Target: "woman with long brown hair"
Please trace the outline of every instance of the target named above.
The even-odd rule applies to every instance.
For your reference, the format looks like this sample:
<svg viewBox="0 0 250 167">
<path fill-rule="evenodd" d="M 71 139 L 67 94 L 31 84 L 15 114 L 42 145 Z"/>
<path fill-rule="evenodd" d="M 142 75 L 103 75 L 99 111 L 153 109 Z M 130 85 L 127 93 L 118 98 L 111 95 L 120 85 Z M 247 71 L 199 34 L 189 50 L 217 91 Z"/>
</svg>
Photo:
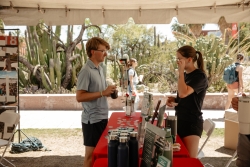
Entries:
<svg viewBox="0 0 250 167">
<path fill-rule="evenodd" d="M 203 59 L 202 55 L 200 51 L 196 51 L 192 46 L 183 46 L 177 50 L 176 55 L 179 75 L 178 80 L 178 84 L 177 97 L 169 97 L 166 104 L 170 107 L 173 107 L 175 103 L 175 114 L 177 117 L 177 132 L 178 134 L 189 151 L 190 157 L 195 158 L 197 157 L 199 141 L 202 134 L 203 128 L 203 119 L 201 110 L 208 85 L 208 82 L 203 63 Z"/>
</svg>

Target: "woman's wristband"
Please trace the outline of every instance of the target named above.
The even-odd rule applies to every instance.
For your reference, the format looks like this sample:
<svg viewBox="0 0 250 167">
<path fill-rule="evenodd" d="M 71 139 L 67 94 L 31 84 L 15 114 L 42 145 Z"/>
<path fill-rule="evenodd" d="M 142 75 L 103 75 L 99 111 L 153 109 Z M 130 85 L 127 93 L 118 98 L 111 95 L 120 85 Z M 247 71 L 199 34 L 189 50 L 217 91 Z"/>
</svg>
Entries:
<svg viewBox="0 0 250 167">
<path fill-rule="evenodd" d="M 100 94 L 102 98 L 103 96 L 102 91 L 100 91 Z"/>
</svg>

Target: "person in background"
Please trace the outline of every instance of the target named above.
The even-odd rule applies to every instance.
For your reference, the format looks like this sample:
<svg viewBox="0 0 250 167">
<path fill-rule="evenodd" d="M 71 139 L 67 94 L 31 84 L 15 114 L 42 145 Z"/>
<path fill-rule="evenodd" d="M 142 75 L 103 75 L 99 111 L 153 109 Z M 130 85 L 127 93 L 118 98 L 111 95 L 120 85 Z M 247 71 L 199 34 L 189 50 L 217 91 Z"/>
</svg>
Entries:
<svg viewBox="0 0 250 167">
<path fill-rule="evenodd" d="M 237 78 L 236 82 L 235 82 L 231 84 L 227 84 L 228 93 L 228 97 L 227 101 L 225 105 L 225 110 L 229 109 L 229 108 L 231 104 L 232 98 L 234 97 L 235 93 L 237 94 L 243 91 L 243 80 L 242 76 L 243 70 L 243 66 L 239 63 L 243 63 L 242 62 L 244 58 L 244 55 L 240 53 L 237 54 L 237 59 L 235 63 L 236 67 L 235 76 L 236 74 Z"/>
<path fill-rule="evenodd" d="M 136 111 L 138 107 L 139 102 L 139 98 L 138 93 L 136 87 L 136 86 L 139 82 L 138 76 L 136 71 L 135 70 L 135 69 L 138 65 L 138 63 L 136 59 L 135 58 L 131 58 L 128 63 L 128 86 L 127 90 L 129 94 L 130 98 L 132 96 L 136 96 L 135 99 L 134 110 Z"/>
<path fill-rule="evenodd" d="M 236 165 L 239 167 L 250 167 L 250 134 L 243 134 L 239 133 L 238 137 L 237 152 L 237 156 L 238 156 L 236 161 Z M 238 111 L 238 97 L 234 97 L 233 99 L 232 97 L 232 101 L 231 103 L 234 110 Z M 243 92 L 242 96 L 246 96 Z M 249 111 L 250 113 L 250 110 Z"/>
<path fill-rule="evenodd" d="M 103 69 L 100 65 L 104 60 L 107 55 L 107 50 L 110 50 L 110 45 L 106 41 L 102 39 L 97 37 L 93 37 L 87 41 L 86 46 L 86 51 L 89 58 L 86 63 L 82 68 L 78 75 L 77 85 L 76 100 L 82 103 L 83 108 L 82 117 L 82 128 L 84 140 L 85 149 L 84 167 L 91 167 L 92 163 L 92 154 L 96 145 L 98 142 L 101 135 L 106 127 L 108 120 L 108 106 L 107 97 L 116 90 L 116 86 L 112 85 L 108 86 L 105 80 Z"/>
<path fill-rule="evenodd" d="M 188 150 L 191 158 L 197 158 L 198 148 L 200 138 L 202 134 L 203 128 L 203 119 L 201 110 L 208 85 L 208 80 L 205 72 L 202 54 L 200 51 L 196 51 L 192 46 L 187 46 L 187 45 L 178 49 L 176 55 L 179 76 L 178 78 L 178 82 L 177 97 L 168 97 L 167 102 L 166 100 L 166 105 L 170 107 L 175 107 L 175 114 L 177 117 L 177 133 L 180 137 Z"/>
</svg>

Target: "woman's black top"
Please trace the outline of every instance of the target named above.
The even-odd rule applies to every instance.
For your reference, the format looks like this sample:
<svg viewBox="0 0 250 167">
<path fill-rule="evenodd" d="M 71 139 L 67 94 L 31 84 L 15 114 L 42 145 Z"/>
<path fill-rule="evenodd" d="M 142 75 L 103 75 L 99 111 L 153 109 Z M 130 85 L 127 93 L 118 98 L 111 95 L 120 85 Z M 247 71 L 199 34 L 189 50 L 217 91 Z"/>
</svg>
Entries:
<svg viewBox="0 0 250 167">
<path fill-rule="evenodd" d="M 179 104 L 175 107 L 177 119 L 180 120 L 190 121 L 192 122 L 203 121 L 201 109 L 203 104 L 204 97 L 205 97 L 208 86 L 208 81 L 207 77 L 205 73 L 199 69 L 197 69 L 192 72 L 188 74 L 186 72 L 184 75 L 186 84 L 194 89 L 193 93 L 184 98 L 180 98 L 178 92 L 177 93 L 176 103 L 178 103 Z"/>
</svg>

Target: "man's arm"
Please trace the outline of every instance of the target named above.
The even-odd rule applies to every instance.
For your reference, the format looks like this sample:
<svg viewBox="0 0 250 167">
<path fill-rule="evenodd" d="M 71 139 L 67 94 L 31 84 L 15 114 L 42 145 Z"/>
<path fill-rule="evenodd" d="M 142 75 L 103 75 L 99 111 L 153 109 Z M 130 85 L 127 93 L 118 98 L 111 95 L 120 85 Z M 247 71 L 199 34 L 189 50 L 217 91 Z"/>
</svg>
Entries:
<svg viewBox="0 0 250 167">
<path fill-rule="evenodd" d="M 110 94 L 114 92 L 116 90 L 116 86 L 114 85 L 109 85 L 104 91 L 96 92 L 88 92 L 84 90 L 77 90 L 76 95 L 76 100 L 79 102 L 86 102 L 94 100 L 103 96 L 110 96 Z"/>
</svg>

